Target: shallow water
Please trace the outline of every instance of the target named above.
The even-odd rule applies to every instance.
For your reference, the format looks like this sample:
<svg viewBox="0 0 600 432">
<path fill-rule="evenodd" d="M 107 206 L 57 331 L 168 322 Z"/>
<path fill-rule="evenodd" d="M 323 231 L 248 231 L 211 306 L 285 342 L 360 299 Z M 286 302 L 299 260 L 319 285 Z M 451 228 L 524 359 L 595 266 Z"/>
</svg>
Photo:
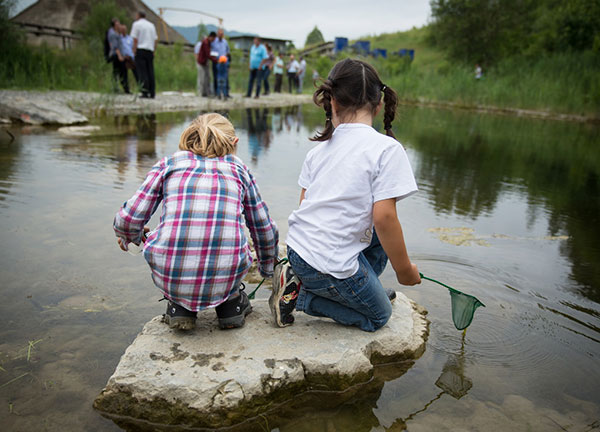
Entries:
<svg viewBox="0 0 600 432">
<path fill-rule="evenodd" d="M 421 191 L 397 205 L 410 253 L 422 272 L 479 298 L 487 307 L 478 309 L 464 340 L 452 324 L 448 291 L 430 282 L 401 290 L 428 309 L 431 326 L 426 352 L 403 377 L 386 380 L 367 396 L 333 410 L 313 411 L 278 427 L 280 431 L 404 430 L 600 430 L 600 216 L 600 129 L 584 125 L 426 109 L 402 109 L 395 129 L 411 160 Z M 91 404 L 114 370 L 119 358 L 146 321 L 164 311 L 142 258 L 119 252 L 110 224 L 121 203 L 130 197 L 156 160 L 176 150 L 179 135 L 194 113 L 103 118 L 94 122 L 101 128 L 88 137 L 70 137 L 52 128 L 12 127 L 14 142 L 0 129 L 0 277 L 4 301 L 0 303 L 0 422 L 5 430 L 120 430 L 93 410 Z M 287 217 L 297 204 L 299 192 L 296 182 L 305 154 L 313 145 L 307 139 L 321 123 L 322 114 L 309 106 L 272 110 L 238 110 L 229 113 L 240 135 L 239 156 L 250 166 L 284 238 Z M 390 266 L 382 276 L 385 286 L 397 286 Z"/>
</svg>

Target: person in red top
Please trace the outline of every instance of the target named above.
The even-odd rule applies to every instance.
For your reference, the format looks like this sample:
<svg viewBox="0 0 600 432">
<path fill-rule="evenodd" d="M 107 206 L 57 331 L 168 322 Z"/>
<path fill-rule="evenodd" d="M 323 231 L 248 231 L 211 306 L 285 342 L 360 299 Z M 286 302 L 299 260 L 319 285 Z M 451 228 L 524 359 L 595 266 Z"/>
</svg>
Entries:
<svg viewBox="0 0 600 432">
<path fill-rule="evenodd" d="M 198 80 L 198 93 L 205 97 L 209 97 L 212 95 L 210 81 L 210 73 L 209 60 L 216 61 L 218 59 L 211 57 L 211 43 L 216 39 L 216 32 L 211 32 L 201 43 L 200 47 L 197 54 L 196 59 L 199 71 Z"/>
</svg>

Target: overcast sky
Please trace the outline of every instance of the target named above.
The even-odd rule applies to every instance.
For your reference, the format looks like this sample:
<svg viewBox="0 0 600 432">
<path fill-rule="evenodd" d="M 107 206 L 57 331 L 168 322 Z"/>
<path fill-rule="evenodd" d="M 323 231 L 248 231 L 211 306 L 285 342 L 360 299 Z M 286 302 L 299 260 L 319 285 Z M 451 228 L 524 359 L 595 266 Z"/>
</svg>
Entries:
<svg viewBox="0 0 600 432">
<path fill-rule="evenodd" d="M 406 30 L 426 24 L 430 13 L 429 0 L 302 0 L 298 1 L 270 0 L 249 1 L 245 0 L 216 0 L 212 2 L 200 2 L 196 0 L 145 0 L 145 3 L 158 13 L 158 7 L 165 6 L 198 10 L 223 17 L 225 29 L 258 34 L 262 36 L 293 40 L 296 46 L 303 46 L 307 35 L 316 25 L 322 32 L 325 40 L 333 40 L 337 35 L 355 39 L 361 36 Z M 171 11 L 165 11 L 164 19 L 171 25 L 188 26 L 198 25 L 200 22 L 217 24 L 216 19 L 192 13 Z M 33 0 L 19 0 L 16 12 L 33 3 Z"/>
</svg>

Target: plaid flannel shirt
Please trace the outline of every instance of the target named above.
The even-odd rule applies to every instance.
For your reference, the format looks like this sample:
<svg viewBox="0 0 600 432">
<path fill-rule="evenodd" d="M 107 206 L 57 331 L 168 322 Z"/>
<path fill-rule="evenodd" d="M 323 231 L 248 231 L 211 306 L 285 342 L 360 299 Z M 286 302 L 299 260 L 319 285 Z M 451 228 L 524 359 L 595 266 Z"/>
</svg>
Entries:
<svg viewBox="0 0 600 432">
<path fill-rule="evenodd" d="M 162 201 L 162 213 L 158 227 L 148 235 L 144 248 L 144 255 L 151 269 L 153 281 L 163 292 L 166 297 L 192 311 L 196 311 L 222 303 L 247 272 L 252 262 L 251 255 L 243 224 L 244 219 L 252 237 L 259 263 L 258 267 L 263 276 L 271 276 L 277 254 L 278 232 L 276 225 L 269 217 L 267 206 L 262 200 L 254 178 L 240 159 L 232 155 L 216 158 L 205 158 L 188 151 L 179 151 L 169 157 L 163 158 L 151 169 L 143 183 L 134 196 L 125 203 L 114 219 L 114 229 L 117 236 L 128 242 L 139 244 L 145 226 Z"/>
</svg>

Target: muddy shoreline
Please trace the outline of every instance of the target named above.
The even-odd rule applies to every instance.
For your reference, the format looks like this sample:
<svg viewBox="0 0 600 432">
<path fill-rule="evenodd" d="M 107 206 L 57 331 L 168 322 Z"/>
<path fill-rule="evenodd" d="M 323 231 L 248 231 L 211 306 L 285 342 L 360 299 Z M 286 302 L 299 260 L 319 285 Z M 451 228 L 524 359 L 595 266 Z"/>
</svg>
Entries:
<svg viewBox="0 0 600 432">
<path fill-rule="evenodd" d="M 199 97 L 193 93 L 169 91 L 157 94 L 156 99 L 143 99 L 135 95 L 115 94 L 75 91 L 50 91 L 0 90 L 0 124 L 20 123 L 31 124 L 56 124 L 69 125 L 86 123 L 90 117 L 102 115 L 135 114 L 188 111 L 216 111 L 245 108 L 278 107 L 312 103 L 312 95 L 283 93 L 247 98 L 242 94 L 233 94 L 232 98 L 224 101 L 214 98 Z M 474 105 L 458 102 L 447 102 L 422 99 L 408 100 L 399 100 L 399 105 L 448 109 L 558 121 L 599 124 L 600 116 L 580 115 L 528 109 L 508 108 L 484 105 Z"/>
</svg>

